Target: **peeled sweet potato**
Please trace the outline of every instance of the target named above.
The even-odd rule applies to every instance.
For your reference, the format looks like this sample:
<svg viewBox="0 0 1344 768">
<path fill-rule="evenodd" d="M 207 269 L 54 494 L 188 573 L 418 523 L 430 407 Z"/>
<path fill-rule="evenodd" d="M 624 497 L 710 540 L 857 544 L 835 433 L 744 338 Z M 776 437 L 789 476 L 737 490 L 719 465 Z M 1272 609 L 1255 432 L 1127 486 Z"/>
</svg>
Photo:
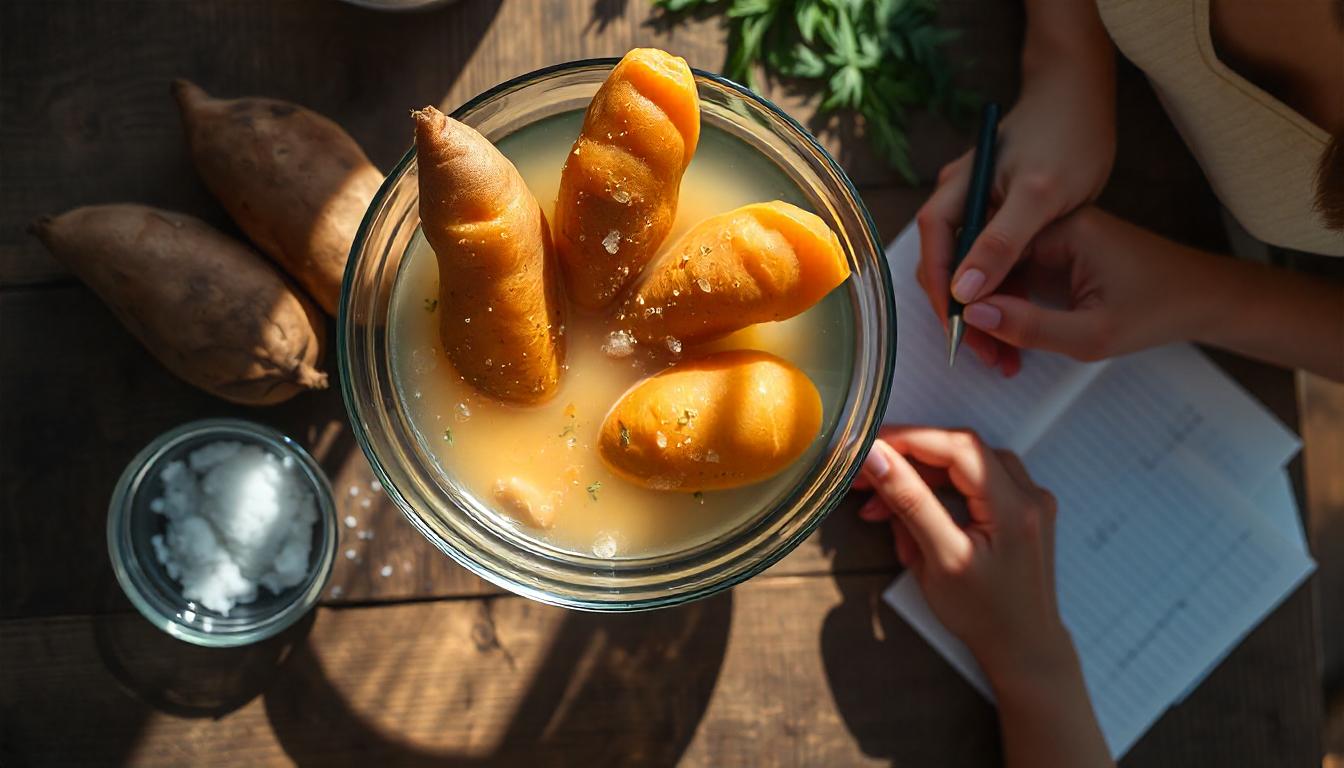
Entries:
<svg viewBox="0 0 1344 768">
<path fill-rule="evenodd" d="M 684 60 L 657 49 L 633 49 L 617 64 L 588 107 L 581 132 L 563 168 L 555 212 L 556 242 L 570 299 L 590 311 L 607 307 L 636 279 L 664 241 L 675 219 L 681 179 L 694 153 L 699 137 L 699 100 L 693 75 Z"/>
<path fill-rule="evenodd" d="M 602 425 L 598 448 L 602 460 L 613 472 L 639 485 L 653 489 L 688 492 L 736 487 L 758 482 L 776 474 L 800 457 L 819 434 L 822 412 L 820 394 L 805 373 L 780 358 L 761 351 L 733 350 L 687 360 L 635 385 L 612 409 Z"/>
<path fill-rule="evenodd" d="M 703 221 L 662 253 L 618 312 L 618 323 L 642 343 L 661 343 L 670 338 L 688 345 L 718 338 L 756 323 L 783 320 L 805 311 L 846 280 L 851 272 L 837 237 L 818 216 L 787 203 L 777 201 L 747 205 Z"/>
<path fill-rule="evenodd" d="M 441 343 L 458 373 L 470 384 L 497 399 L 518 404 L 538 403 L 552 396 L 558 385 L 563 362 L 561 289 L 548 226 L 543 211 L 513 164 L 478 132 L 430 107 L 413 112 L 419 183 L 419 208 L 423 233 L 436 254 L 439 271 L 439 320 Z"/>
<path fill-rule="evenodd" d="M 180 108 L 192 159 L 205 183 L 252 242 L 294 278 L 329 315 L 337 314 L 344 269 L 351 246 L 366 210 L 384 179 L 351 137 L 336 123 L 310 110 L 284 101 L 260 98 L 216 99 L 186 80 L 176 80 L 173 87 Z"/>
<path fill-rule="evenodd" d="M 53 254 L 102 298 L 132 334 L 171 372 L 205 391 L 234 402 L 252 405 L 277 404 L 305 390 L 326 388 L 328 375 L 317 370 L 324 334 L 322 316 L 261 255 L 192 217 L 135 204 L 87 206 L 35 222 L 33 231 Z"/>
</svg>

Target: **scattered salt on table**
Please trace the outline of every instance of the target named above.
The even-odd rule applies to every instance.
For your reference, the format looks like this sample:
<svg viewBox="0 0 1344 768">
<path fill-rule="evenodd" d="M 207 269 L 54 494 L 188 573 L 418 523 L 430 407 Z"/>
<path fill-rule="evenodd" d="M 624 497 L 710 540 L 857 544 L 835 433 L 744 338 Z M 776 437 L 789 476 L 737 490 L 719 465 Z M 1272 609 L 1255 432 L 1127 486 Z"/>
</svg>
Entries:
<svg viewBox="0 0 1344 768">
<path fill-rule="evenodd" d="M 303 581 L 308 569 L 313 524 L 317 521 L 317 505 L 309 488 L 293 467 L 261 447 L 222 440 L 192 451 L 185 461 L 172 461 L 162 470 L 163 496 L 151 501 L 150 509 L 167 517 L 166 531 L 150 539 L 157 558 L 171 577 L 181 583 L 183 596 L 225 616 L 237 605 L 256 600 L 258 584 L 276 594 Z"/>
</svg>

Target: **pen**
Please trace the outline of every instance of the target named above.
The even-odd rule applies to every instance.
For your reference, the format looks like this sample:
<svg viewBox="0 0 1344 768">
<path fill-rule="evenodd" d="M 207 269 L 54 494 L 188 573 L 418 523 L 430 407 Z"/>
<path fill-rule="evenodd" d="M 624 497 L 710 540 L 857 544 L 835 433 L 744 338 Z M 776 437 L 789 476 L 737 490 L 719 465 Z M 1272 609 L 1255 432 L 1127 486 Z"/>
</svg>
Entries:
<svg viewBox="0 0 1344 768">
<path fill-rule="evenodd" d="M 973 159 L 972 171 L 966 199 L 962 224 L 950 268 L 949 276 L 954 275 L 984 227 L 993 183 L 997 137 L 1000 108 L 996 102 L 989 102 L 984 107 L 980 131 Z M 953 366 L 960 343 L 964 334 L 963 304 L 949 295 L 947 315 L 948 319 L 949 350 L 948 365 Z"/>
</svg>

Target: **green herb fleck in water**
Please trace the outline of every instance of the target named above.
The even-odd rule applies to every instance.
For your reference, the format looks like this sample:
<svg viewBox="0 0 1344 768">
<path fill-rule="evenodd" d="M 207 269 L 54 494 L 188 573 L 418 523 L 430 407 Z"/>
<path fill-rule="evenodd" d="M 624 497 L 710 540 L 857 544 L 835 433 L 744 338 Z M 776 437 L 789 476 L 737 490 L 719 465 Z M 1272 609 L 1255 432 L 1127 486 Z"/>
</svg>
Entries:
<svg viewBox="0 0 1344 768">
<path fill-rule="evenodd" d="M 586 489 L 588 494 L 593 501 L 597 501 L 598 498 L 597 493 L 601 488 L 603 484 L 599 481 L 595 481 L 588 485 Z"/>
<path fill-rule="evenodd" d="M 693 493 L 693 497 L 699 504 L 704 505 L 704 495 L 702 491 L 697 491 Z"/>
<path fill-rule="evenodd" d="M 443 438 L 446 443 L 450 446 L 454 444 L 454 437 L 451 429 L 445 429 L 443 433 Z"/>
<path fill-rule="evenodd" d="M 424 307 L 427 312 L 433 312 L 437 309 L 438 299 L 436 298 L 428 298 L 424 300 Z"/>
</svg>

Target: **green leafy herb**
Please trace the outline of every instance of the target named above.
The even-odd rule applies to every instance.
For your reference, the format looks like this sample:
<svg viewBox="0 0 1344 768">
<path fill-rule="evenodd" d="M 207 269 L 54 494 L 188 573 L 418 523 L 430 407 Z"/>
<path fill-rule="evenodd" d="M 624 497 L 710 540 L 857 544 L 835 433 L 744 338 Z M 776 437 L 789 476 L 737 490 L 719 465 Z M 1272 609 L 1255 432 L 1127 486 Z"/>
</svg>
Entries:
<svg viewBox="0 0 1344 768">
<path fill-rule="evenodd" d="M 619 443 L 622 448 L 628 448 L 631 441 L 629 430 L 623 422 L 618 421 L 619 435 Z"/>
<path fill-rule="evenodd" d="M 702 491 L 697 491 L 693 493 L 693 497 L 699 504 L 704 505 L 704 495 Z"/>
<path fill-rule="evenodd" d="M 588 494 L 593 501 L 598 501 L 597 493 L 601 488 L 603 484 L 599 481 L 594 481 L 587 486 L 586 489 Z"/>
<path fill-rule="evenodd" d="M 444 430 L 443 434 L 443 438 L 446 443 L 450 446 L 454 444 L 454 438 L 451 428 Z"/>
<path fill-rule="evenodd" d="M 432 312 L 436 310 L 438 302 L 438 298 L 428 298 L 424 300 L 424 307 L 427 312 Z"/>
<path fill-rule="evenodd" d="M 722 9 L 729 22 L 729 53 L 723 69 L 728 77 L 758 88 L 757 67 L 761 65 L 770 77 L 819 84 L 822 91 L 821 114 L 847 109 L 862 116 L 868 138 L 887 162 L 912 184 L 917 182 L 910 158 L 906 129 L 908 109 L 930 107 L 958 115 L 974 101 L 971 95 L 951 86 L 954 69 L 942 49 L 958 32 L 936 26 L 937 0 L 653 0 L 654 6 L 670 14 Z"/>
</svg>

